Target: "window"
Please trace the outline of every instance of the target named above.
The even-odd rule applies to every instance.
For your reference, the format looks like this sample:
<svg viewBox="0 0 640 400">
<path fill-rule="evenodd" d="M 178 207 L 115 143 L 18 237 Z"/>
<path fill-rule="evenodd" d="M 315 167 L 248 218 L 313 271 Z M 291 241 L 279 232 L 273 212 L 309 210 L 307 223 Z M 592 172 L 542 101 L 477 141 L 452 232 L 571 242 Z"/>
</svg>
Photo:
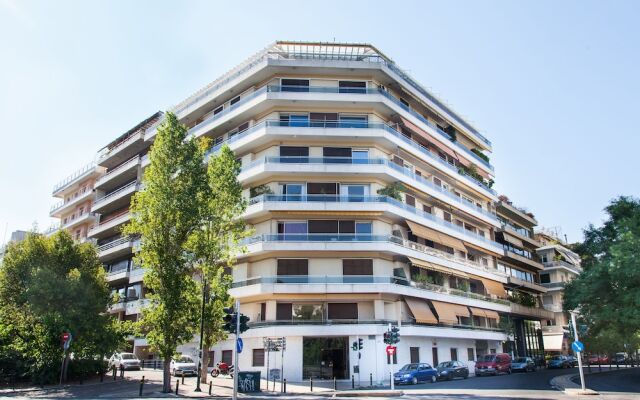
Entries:
<svg viewBox="0 0 640 400">
<path fill-rule="evenodd" d="M 308 259 L 277 259 L 277 276 L 303 275 L 308 275 Z"/>
<path fill-rule="evenodd" d="M 550 283 L 550 275 L 548 274 L 540 274 L 540 282 L 543 283 Z"/>
<path fill-rule="evenodd" d="M 309 155 L 309 149 L 310 148 L 306 147 L 280 146 L 280 152 L 281 162 L 286 163 L 307 163 Z"/>
<path fill-rule="evenodd" d="M 276 308 L 276 320 L 281 321 L 290 321 L 292 318 L 292 303 L 277 303 Z"/>
<path fill-rule="evenodd" d="M 309 127 L 309 116 L 305 114 L 289 115 L 284 114 L 280 116 L 280 126 L 299 127 Z"/>
<path fill-rule="evenodd" d="M 278 234 L 307 234 L 307 222 L 278 222 Z"/>
<path fill-rule="evenodd" d="M 365 196 L 369 195 L 369 185 L 354 185 L 348 184 L 350 185 L 340 185 L 341 197 L 346 197 L 349 202 L 360 202 L 364 201 Z"/>
<path fill-rule="evenodd" d="M 253 349 L 252 360 L 252 366 L 255 367 L 263 367 L 264 365 L 265 358 L 264 349 Z"/>
<path fill-rule="evenodd" d="M 358 307 L 357 303 L 328 303 L 328 319 L 347 320 L 358 320 Z"/>
<path fill-rule="evenodd" d="M 261 321 L 265 321 L 266 319 L 266 303 L 261 303 L 260 306 L 260 314 L 258 319 Z"/>
<path fill-rule="evenodd" d="M 309 92 L 309 80 L 301 79 L 282 79 L 281 82 L 283 92 Z"/>
<path fill-rule="evenodd" d="M 361 116 L 355 115 L 339 115 L 339 128 L 366 128 L 368 124 L 368 117 L 365 115 Z"/>
<path fill-rule="evenodd" d="M 439 361 L 438 356 L 438 351 L 437 347 L 433 347 L 432 350 L 432 363 L 434 366 L 438 365 Z"/>
<path fill-rule="evenodd" d="M 410 363 L 418 363 L 420 362 L 419 357 L 419 347 L 410 347 Z"/>
<path fill-rule="evenodd" d="M 415 207 L 415 197 L 414 197 L 410 195 L 405 195 L 405 203 L 410 206 Z"/>
<path fill-rule="evenodd" d="M 240 96 L 236 96 L 236 97 L 230 100 L 230 105 L 233 105 L 239 102 L 240 100 Z"/>
<path fill-rule="evenodd" d="M 295 320 L 312 320 L 319 321 L 323 320 L 324 313 L 324 309 L 322 304 L 294 304 L 292 308 L 293 313 L 292 318 Z"/>
<path fill-rule="evenodd" d="M 354 81 L 339 81 L 339 93 L 359 93 L 361 94 L 366 93 L 366 82 Z"/>
<path fill-rule="evenodd" d="M 304 193 L 304 184 L 281 184 L 282 189 L 282 193 L 285 201 L 301 201 Z"/>
<path fill-rule="evenodd" d="M 324 163 L 351 163 L 351 148 L 324 147 L 323 150 Z"/>
<path fill-rule="evenodd" d="M 401 98 L 399 99 L 402 104 L 407 107 L 409 107 L 409 102 L 403 98 Z"/>
<path fill-rule="evenodd" d="M 213 115 L 216 115 L 222 112 L 224 108 L 223 105 L 220 105 L 220 106 L 215 109 L 214 108 Z"/>
<path fill-rule="evenodd" d="M 355 226 L 357 235 L 358 234 L 362 234 L 366 235 L 368 234 L 372 234 L 372 223 L 370 222 L 356 222 Z"/>
<path fill-rule="evenodd" d="M 339 184 L 332 182 L 311 182 L 307 184 L 307 195 L 337 195 L 338 189 Z M 328 198 L 333 198 L 333 196 L 329 197 L 319 196 L 316 196 L 309 199 L 311 200 L 316 199 L 319 201 L 327 201 Z"/>
<path fill-rule="evenodd" d="M 339 225 L 337 220 L 308 220 L 308 229 L 309 233 L 318 233 L 322 234 L 331 233 L 339 233 L 338 226 Z"/>
<path fill-rule="evenodd" d="M 450 349 L 451 357 L 451 361 L 457 361 L 458 357 L 458 353 L 457 348 L 452 348 Z"/>
<path fill-rule="evenodd" d="M 432 206 L 424 205 L 423 206 L 423 211 L 427 213 L 431 214 L 433 213 Z"/>
<path fill-rule="evenodd" d="M 452 221 L 452 217 L 450 213 L 446 212 L 443 212 L 443 216 L 445 221 L 451 222 Z"/>
<path fill-rule="evenodd" d="M 469 348 L 467 349 L 468 353 L 468 361 L 473 361 L 475 360 L 474 349 L 475 348 Z"/>
<path fill-rule="evenodd" d="M 338 115 L 337 113 L 310 113 L 310 126 L 313 127 L 333 128 L 337 127 Z"/>
<path fill-rule="evenodd" d="M 373 275 L 373 259 L 342 259 L 343 269 L 343 275 L 349 276 L 354 275 Z"/>
<path fill-rule="evenodd" d="M 352 150 L 352 156 L 351 154 L 353 164 L 366 164 L 368 161 L 369 155 L 369 151 L 366 149 L 356 149 Z"/>
<path fill-rule="evenodd" d="M 228 365 L 232 365 L 233 363 L 232 358 L 233 360 L 233 351 L 231 350 L 223 350 L 222 353 L 222 362 L 227 364 Z"/>
</svg>

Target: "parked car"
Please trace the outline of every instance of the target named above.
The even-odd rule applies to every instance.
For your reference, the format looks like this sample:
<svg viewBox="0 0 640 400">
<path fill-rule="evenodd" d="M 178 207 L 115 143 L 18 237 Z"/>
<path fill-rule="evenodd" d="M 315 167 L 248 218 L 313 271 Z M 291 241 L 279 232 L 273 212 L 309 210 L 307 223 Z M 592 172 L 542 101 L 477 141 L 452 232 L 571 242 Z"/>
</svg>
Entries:
<svg viewBox="0 0 640 400">
<path fill-rule="evenodd" d="M 114 353 L 109 360 L 108 364 L 110 369 L 115 366 L 119 371 L 122 368 L 126 370 L 141 370 L 141 363 L 135 354 L 131 353 Z"/>
<path fill-rule="evenodd" d="M 570 368 L 571 364 L 567 356 L 561 355 L 556 355 L 551 358 L 547 364 L 548 369 L 563 368 Z"/>
<path fill-rule="evenodd" d="M 512 371 L 522 371 L 527 372 L 532 371 L 533 373 L 536 369 L 536 365 L 534 360 L 530 357 L 518 357 L 512 361 L 511 367 Z"/>
<path fill-rule="evenodd" d="M 577 367 L 578 365 L 578 361 L 577 357 L 573 356 L 567 356 L 567 358 L 569 362 L 572 367 Z"/>
<path fill-rule="evenodd" d="M 620 353 L 616 353 L 613 358 L 613 363 L 620 364 L 627 364 L 629 361 L 629 359 L 626 353 L 622 352 L 618 352 Z"/>
<path fill-rule="evenodd" d="M 403 366 L 399 371 L 394 374 L 394 382 L 397 384 L 415 384 L 426 381 L 436 382 L 438 372 L 428 364 L 424 363 L 411 363 Z"/>
<path fill-rule="evenodd" d="M 595 364 L 609 364 L 610 360 L 608 355 L 590 355 L 588 358 L 588 364 L 594 365 Z"/>
<path fill-rule="evenodd" d="M 184 355 L 171 360 L 170 367 L 170 373 L 175 376 L 188 376 L 186 375 L 197 376 L 197 367 L 193 359 L 188 356 Z"/>
<path fill-rule="evenodd" d="M 457 361 L 450 361 L 446 362 L 443 362 L 437 365 L 436 369 L 437 371 L 437 379 L 446 380 L 451 380 L 458 377 L 465 379 L 467 379 L 469 375 L 469 371 L 467 366 L 461 362 Z"/>
<path fill-rule="evenodd" d="M 537 356 L 533 358 L 536 366 L 539 367 L 544 367 L 546 366 L 546 362 L 545 357 L 541 356 Z"/>
<path fill-rule="evenodd" d="M 490 354 L 479 357 L 478 361 L 476 363 L 475 368 L 475 372 L 476 376 L 489 375 L 496 375 L 501 372 L 511 374 L 511 358 L 509 354 L 503 353 L 499 353 L 497 354 Z"/>
</svg>

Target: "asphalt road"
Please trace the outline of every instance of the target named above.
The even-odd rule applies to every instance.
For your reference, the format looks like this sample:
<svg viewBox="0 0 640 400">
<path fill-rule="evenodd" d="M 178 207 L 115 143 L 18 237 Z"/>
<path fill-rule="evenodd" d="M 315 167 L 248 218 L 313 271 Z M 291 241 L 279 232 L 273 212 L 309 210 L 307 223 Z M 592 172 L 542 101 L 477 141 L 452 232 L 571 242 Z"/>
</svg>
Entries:
<svg viewBox="0 0 640 400">
<path fill-rule="evenodd" d="M 627 392 L 640 393 L 640 368 L 634 368 L 632 369 L 625 370 L 606 372 L 597 374 L 587 375 L 586 374 L 585 381 L 586 386 L 599 392 Z M 580 384 L 579 378 L 574 380 L 575 383 Z"/>
</svg>

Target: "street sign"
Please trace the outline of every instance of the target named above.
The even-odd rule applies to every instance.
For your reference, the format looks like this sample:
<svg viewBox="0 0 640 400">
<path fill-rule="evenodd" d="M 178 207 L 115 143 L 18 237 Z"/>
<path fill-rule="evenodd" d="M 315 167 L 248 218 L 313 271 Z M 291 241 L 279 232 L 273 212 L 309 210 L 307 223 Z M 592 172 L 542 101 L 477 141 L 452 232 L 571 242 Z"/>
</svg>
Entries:
<svg viewBox="0 0 640 400">
<path fill-rule="evenodd" d="M 390 356 L 394 355 L 396 351 L 396 347 L 390 345 L 386 347 L 386 351 L 389 356 Z"/>
<path fill-rule="evenodd" d="M 242 338 L 237 338 L 236 344 L 236 348 L 238 353 L 241 353 L 243 349 L 243 342 Z"/>
<path fill-rule="evenodd" d="M 65 342 L 69 340 L 70 336 L 70 333 L 66 332 L 62 334 L 62 338 Z"/>
<path fill-rule="evenodd" d="M 578 341 L 574 341 L 571 346 L 573 351 L 577 353 L 578 352 L 583 352 L 585 348 L 584 344 L 582 342 Z"/>
</svg>

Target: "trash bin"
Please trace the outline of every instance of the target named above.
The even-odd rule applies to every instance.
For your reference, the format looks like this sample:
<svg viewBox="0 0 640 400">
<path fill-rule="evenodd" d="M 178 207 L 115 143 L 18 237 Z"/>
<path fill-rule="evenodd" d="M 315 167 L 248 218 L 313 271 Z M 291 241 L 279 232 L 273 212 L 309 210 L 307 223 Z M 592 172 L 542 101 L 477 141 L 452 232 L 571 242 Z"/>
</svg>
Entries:
<svg viewBox="0 0 640 400">
<path fill-rule="evenodd" d="M 238 391 L 242 393 L 246 393 L 261 392 L 260 387 L 261 371 L 243 371 L 238 373 Z"/>
</svg>

